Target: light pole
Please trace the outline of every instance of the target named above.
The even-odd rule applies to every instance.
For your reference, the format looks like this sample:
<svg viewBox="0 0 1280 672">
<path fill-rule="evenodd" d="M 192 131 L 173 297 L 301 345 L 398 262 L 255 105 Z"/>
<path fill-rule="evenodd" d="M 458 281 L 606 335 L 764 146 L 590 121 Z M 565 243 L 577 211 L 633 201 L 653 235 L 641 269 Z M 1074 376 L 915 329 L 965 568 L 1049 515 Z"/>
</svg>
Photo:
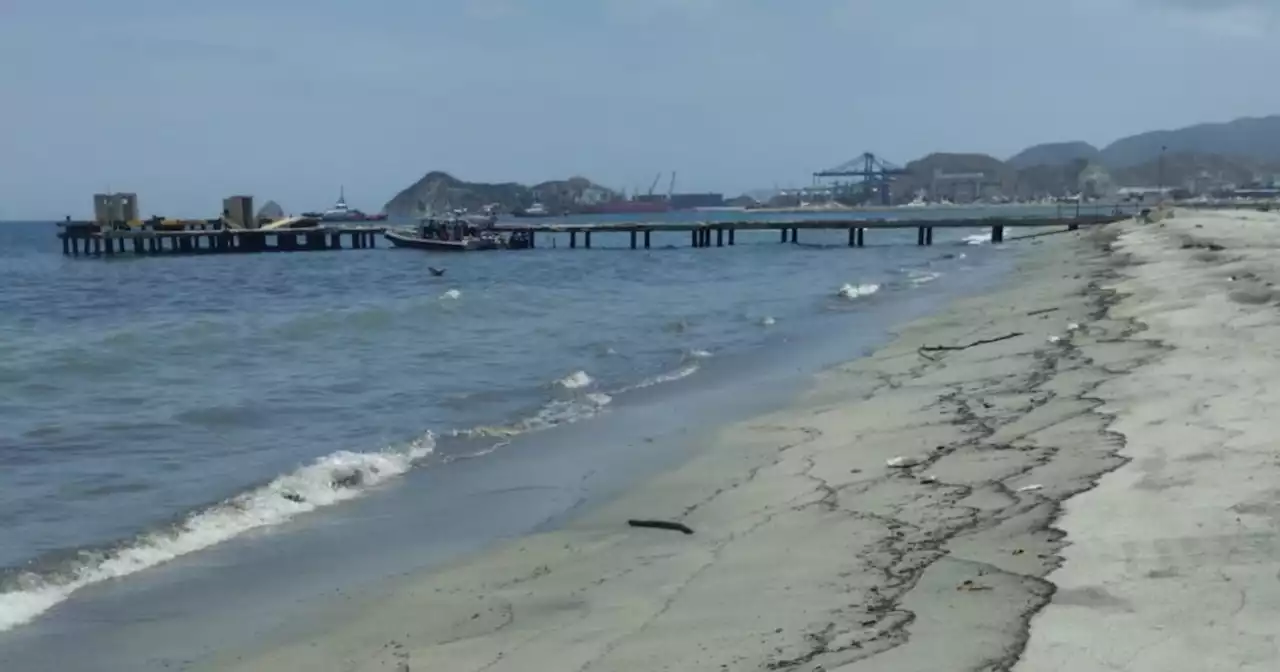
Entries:
<svg viewBox="0 0 1280 672">
<path fill-rule="evenodd" d="M 1158 161 L 1158 189 L 1160 202 L 1163 202 L 1164 198 L 1164 157 L 1167 146 L 1162 145 L 1161 148 Z"/>
</svg>

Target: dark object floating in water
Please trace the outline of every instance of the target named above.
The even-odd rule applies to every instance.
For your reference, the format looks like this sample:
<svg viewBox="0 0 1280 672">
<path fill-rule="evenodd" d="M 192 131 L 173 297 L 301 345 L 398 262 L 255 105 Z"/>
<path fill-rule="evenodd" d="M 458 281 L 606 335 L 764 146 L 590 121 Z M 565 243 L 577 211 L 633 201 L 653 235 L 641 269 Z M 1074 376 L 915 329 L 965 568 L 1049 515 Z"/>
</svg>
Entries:
<svg viewBox="0 0 1280 672">
<path fill-rule="evenodd" d="M 437 276 L 435 277 L 441 276 L 445 274 L 446 270 L 442 268 L 428 267 L 428 269 L 432 276 Z"/>
<path fill-rule="evenodd" d="M 683 523 L 653 520 L 628 520 L 628 524 L 633 527 L 640 527 L 662 529 L 681 532 L 687 535 L 691 535 L 695 532 Z"/>
</svg>

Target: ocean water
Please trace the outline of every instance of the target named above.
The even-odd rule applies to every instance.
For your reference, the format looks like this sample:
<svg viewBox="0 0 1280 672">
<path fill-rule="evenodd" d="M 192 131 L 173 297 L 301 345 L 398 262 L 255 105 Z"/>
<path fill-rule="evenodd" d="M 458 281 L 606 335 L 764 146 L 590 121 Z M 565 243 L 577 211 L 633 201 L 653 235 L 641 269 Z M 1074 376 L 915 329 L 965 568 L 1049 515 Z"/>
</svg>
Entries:
<svg viewBox="0 0 1280 672">
<path fill-rule="evenodd" d="M 541 433 L 560 431 L 555 442 L 585 441 L 605 417 L 667 417 L 681 395 L 700 388 L 731 396 L 754 394 L 734 381 L 765 365 L 809 350 L 847 359 L 859 353 L 831 348 L 845 333 L 883 333 L 895 318 L 893 309 L 995 273 L 1007 256 L 975 230 L 937 230 L 934 247 L 915 247 L 913 230 L 868 232 L 866 249 L 847 249 L 843 232 L 801 232 L 799 245 L 779 244 L 776 233 L 740 233 L 734 248 L 689 249 L 687 234 L 657 234 L 653 250 L 629 250 L 627 236 L 597 236 L 592 250 L 568 250 L 567 237 L 540 239 L 538 250 L 445 256 L 387 248 L 294 254 L 97 260 L 63 258 L 50 223 L 0 223 L 0 556 L 0 635 L 30 628 L 84 594 L 160 575 L 173 562 L 215 553 L 226 544 L 272 530 L 343 515 L 360 502 L 390 510 L 396 487 L 427 487 L 434 473 L 520 485 L 520 473 L 485 472 Z M 443 278 L 426 273 L 427 264 L 448 268 Z M 548 509 L 561 515 L 576 503 Z"/>
</svg>

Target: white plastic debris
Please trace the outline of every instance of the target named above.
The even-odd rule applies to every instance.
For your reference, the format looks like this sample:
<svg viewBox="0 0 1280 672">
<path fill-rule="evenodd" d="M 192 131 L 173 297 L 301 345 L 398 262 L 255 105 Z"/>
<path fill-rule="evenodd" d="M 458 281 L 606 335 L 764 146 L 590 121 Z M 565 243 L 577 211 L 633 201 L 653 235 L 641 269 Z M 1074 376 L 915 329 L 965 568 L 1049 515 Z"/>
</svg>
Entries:
<svg viewBox="0 0 1280 672">
<path fill-rule="evenodd" d="M 1041 490 L 1045 486 L 1038 484 L 1032 484 L 1017 489 L 1017 492 L 1028 492 Z"/>
<path fill-rule="evenodd" d="M 1061 337 L 1055 335 L 1048 337 L 1048 342 L 1052 344 L 1057 344 L 1062 340 Z"/>
<path fill-rule="evenodd" d="M 1080 325 L 1077 323 L 1071 323 L 1067 325 L 1067 329 L 1070 333 L 1076 331 L 1080 329 Z"/>
<path fill-rule="evenodd" d="M 938 479 L 936 475 L 927 475 L 920 478 L 920 482 L 927 484 L 933 484 L 938 482 Z"/>
<path fill-rule="evenodd" d="M 894 468 L 909 468 L 920 464 L 920 460 L 918 458 L 902 456 L 898 456 L 887 460 L 887 466 Z"/>
</svg>

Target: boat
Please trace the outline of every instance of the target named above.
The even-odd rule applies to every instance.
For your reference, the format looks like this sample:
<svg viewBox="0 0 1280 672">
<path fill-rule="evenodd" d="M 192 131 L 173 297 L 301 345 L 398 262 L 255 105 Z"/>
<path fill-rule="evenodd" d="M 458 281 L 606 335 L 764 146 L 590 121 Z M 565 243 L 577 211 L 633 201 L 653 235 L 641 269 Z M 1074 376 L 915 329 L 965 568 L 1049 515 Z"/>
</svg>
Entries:
<svg viewBox="0 0 1280 672">
<path fill-rule="evenodd" d="M 340 195 L 338 200 L 332 208 L 321 213 L 303 213 L 303 217 L 314 218 L 324 222 L 353 222 L 382 221 L 387 219 L 387 213 L 367 214 L 357 209 L 349 208 L 345 200 L 344 188 L 340 188 Z"/>
<path fill-rule="evenodd" d="M 505 237 L 491 228 L 493 223 L 491 218 L 480 219 L 459 213 L 446 217 L 429 217 L 422 219 L 416 227 L 411 229 L 390 229 L 384 232 L 384 237 L 395 247 L 437 251 L 474 251 L 504 249 L 523 249 L 531 246 L 528 234 L 524 232 L 515 232 Z"/>
<path fill-rule="evenodd" d="M 518 208 L 511 212 L 513 216 L 519 218 L 543 218 L 553 216 L 542 203 L 535 203 L 528 208 Z"/>
</svg>

